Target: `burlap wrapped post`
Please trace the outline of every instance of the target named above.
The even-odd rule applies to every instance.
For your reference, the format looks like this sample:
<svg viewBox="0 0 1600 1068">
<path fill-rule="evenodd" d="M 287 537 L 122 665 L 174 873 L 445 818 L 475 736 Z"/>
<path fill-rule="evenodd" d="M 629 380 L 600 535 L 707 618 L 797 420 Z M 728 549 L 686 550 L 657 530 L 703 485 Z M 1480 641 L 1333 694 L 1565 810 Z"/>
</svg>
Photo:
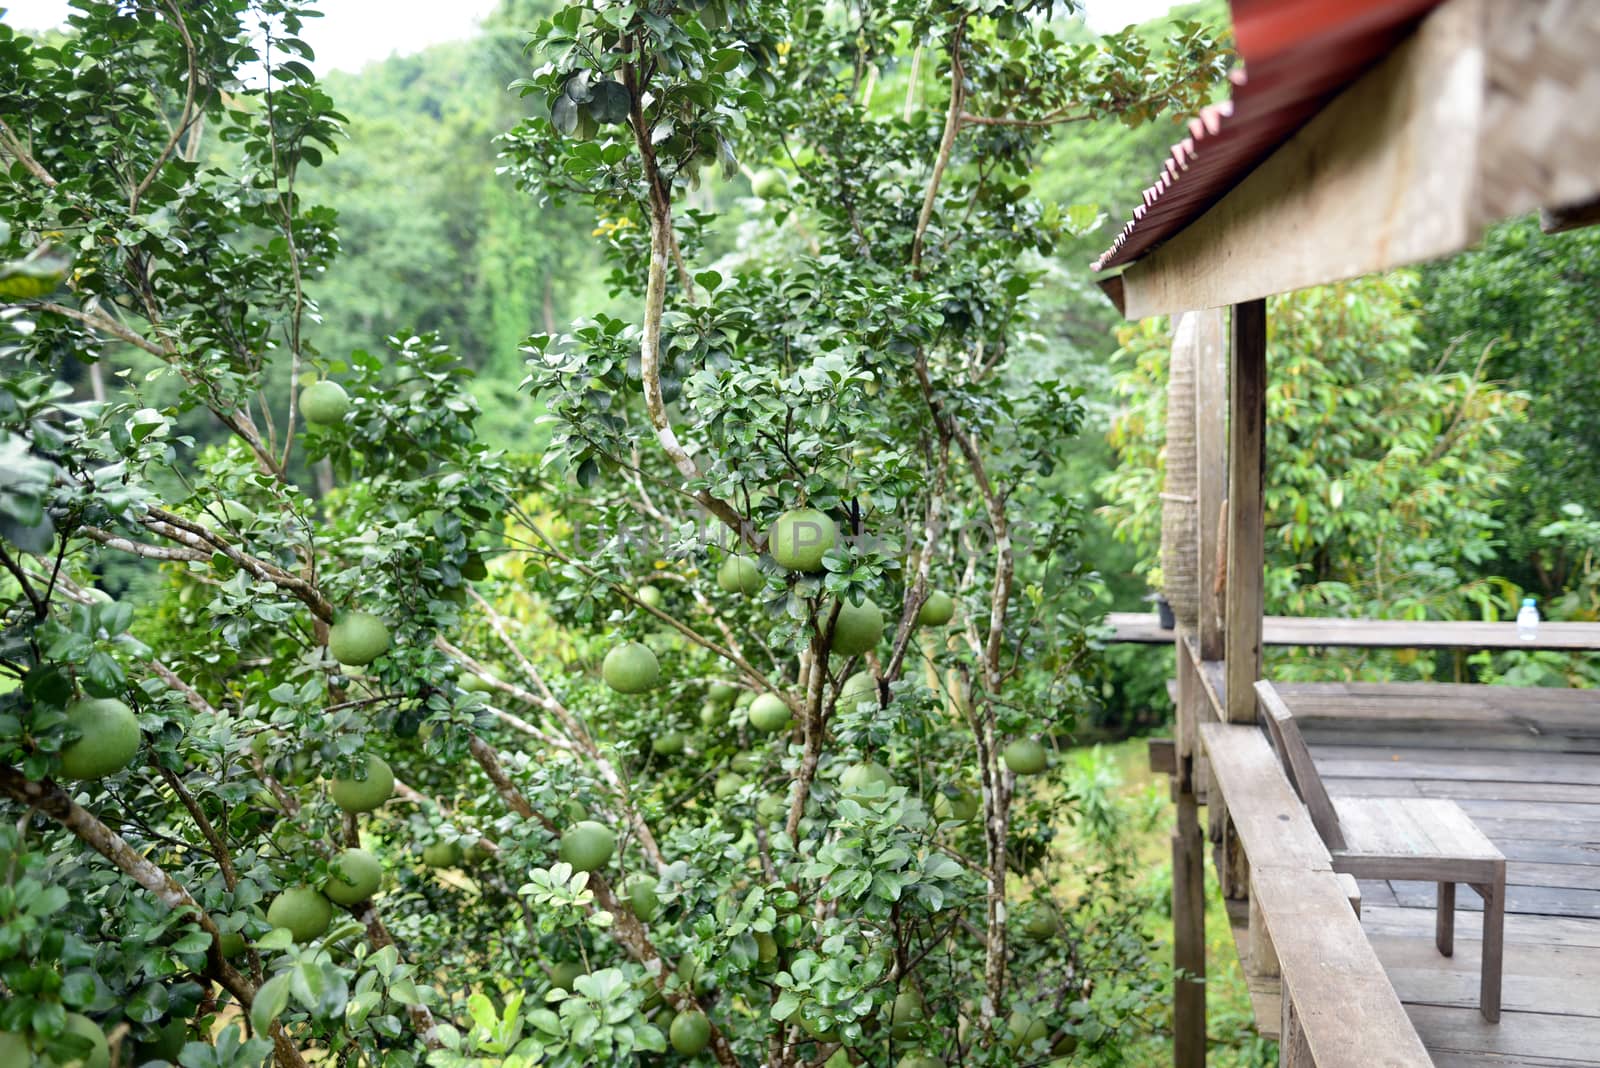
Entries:
<svg viewBox="0 0 1600 1068">
<path fill-rule="evenodd" d="M 1198 338 L 1196 316 L 1184 315 L 1176 319 L 1168 379 L 1166 423 L 1165 480 L 1162 496 L 1162 533 L 1161 560 L 1164 579 L 1163 592 L 1179 621 L 1191 629 L 1197 625 L 1199 606 L 1199 582 L 1197 492 L 1196 397 Z"/>
</svg>

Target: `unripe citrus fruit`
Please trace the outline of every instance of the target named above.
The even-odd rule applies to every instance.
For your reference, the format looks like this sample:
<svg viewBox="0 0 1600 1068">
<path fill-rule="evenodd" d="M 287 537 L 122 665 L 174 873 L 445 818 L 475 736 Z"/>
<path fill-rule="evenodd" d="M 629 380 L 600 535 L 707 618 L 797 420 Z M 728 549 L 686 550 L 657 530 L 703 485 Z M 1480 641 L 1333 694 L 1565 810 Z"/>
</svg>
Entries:
<svg viewBox="0 0 1600 1068">
<path fill-rule="evenodd" d="M 1019 775 L 1032 775 L 1042 773 L 1047 767 L 1047 754 L 1043 745 L 1034 739 L 1025 738 L 1015 740 L 1005 747 L 1002 754 L 1005 763 L 1009 769 Z"/>
<path fill-rule="evenodd" d="M 841 656 L 848 657 L 864 653 L 874 648 L 883 636 L 884 622 L 881 611 L 871 600 L 865 600 L 859 605 L 852 604 L 848 599 L 841 603 L 833 631 L 832 652 Z"/>
<path fill-rule="evenodd" d="M 894 781 L 888 770 L 876 762 L 868 761 L 850 765 L 840 776 L 841 793 L 853 799 L 861 799 L 867 796 L 870 787 L 874 784 L 881 784 L 886 790 L 894 786 Z"/>
<path fill-rule="evenodd" d="M 696 1009 L 677 1014 L 669 1028 L 669 1037 L 674 1050 L 685 1056 L 693 1056 L 702 1052 L 709 1044 L 711 1033 L 710 1023 L 704 1013 Z"/>
<path fill-rule="evenodd" d="M 561 836 L 559 852 L 560 859 L 569 864 L 575 871 L 592 872 L 604 866 L 611 858 L 615 849 L 615 835 L 609 828 L 595 821 L 584 820 L 567 829 Z"/>
<path fill-rule="evenodd" d="M 1036 1042 L 1049 1038 L 1049 1029 L 1044 1020 L 1023 1010 L 1016 1010 L 1010 1014 L 1007 1024 L 1010 1033 L 1006 1043 L 1014 1050 L 1029 1048 Z"/>
<path fill-rule="evenodd" d="M 464 855 L 459 843 L 452 841 L 436 841 L 424 847 L 421 854 L 422 863 L 429 868 L 444 868 L 455 867 L 463 861 Z"/>
<path fill-rule="evenodd" d="M 918 623 L 927 626 L 941 626 L 950 622 L 954 613 L 954 601 L 949 595 L 941 591 L 933 591 L 927 598 L 918 613 Z"/>
<path fill-rule="evenodd" d="M 256 514 L 247 506 L 231 500 L 222 500 L 208 503 L 197 518 L 198 524 L 208 530 L 213 530 L 219 528 L 244 528 L 256 520 Z"/>
<path fill-rule="evenodd" d="M 708 691 L 707 700 L 717 705 L 724 707 L 730 706 L 738 695 L 737 687 L 725 682 L 717 682 L 712 684 Z"/>
<path fill-rule="evenodd" d="M 583 964 L 577 961 L 561 961 L 550 965 L 549 969 L 551 985 L 556 988 L 570 992 L 574 986 L 576 979 L 586 973 Z"/>
<path fill-rule="evenodd" d="M 361 813 L 373 811 L 386 802 L 393 794 L 394 778 L 392 771 L 385 761 L 376 755 L 368 754 L 366 758 L 366 779 L 334 779 L 331 784 L 330 793 L 337 806 L 346 813 Z"/>
<path fill-rule="evenodd" d="M 803 508 L 784 512 L 769 529 L 767 549 L 775 561 L 787 570 L 809 572 L 820 570 L 824 554 L 837 543 L 838 531 L 832 519 L 816 509 Z"/>
<path fill-rule="evenodd" d="M 914 990 L 904 990 L 896 996 L 891 1008 L 890 1021 L 894 1037 L 902 1042 L 909 1039 L 915 1031 L 915 1025 L 924 1017 L 924 1003 L 921 995 Z"/>
<path fill-rule="evenodd" d="M 905 1055 L 898 1063 L 896 1068 L 946 1068 L 946 1064 L 942 1059 L 925 1054 L 914 1053 Z"/>
<path fill-rule="evenodd" d="M 645 585 L 638 588 L 635 595 L 641 603 L 650 608 L 659 608 L 663 601 L 662 591 L 654 585 Z"/>
<path fill-rule="evenodd" d="M 717 584 L 724 592 L 751 595 L 760 591 L 765 586 L 765 580 L 757 564 L 747 556 L 731 555 L 720 566 L 717 573 Z"/>
<path fill-rule="evenodd" d="M 236 957 L 244 951 L 246 943 L 242 933 L 235 931 L 221 933 L 219 947 L 224 958 L 231 959 Z"/>
<path fill-rule="evenodd" d="M 63 748 L 60 754 L 62 777 L 84 781 L 99 779 L 122 769 L 138 753 L 141 737 L 136 717 L 125 703 L 112 698 L 95 698 L 75 702 L 66 711 L 67 724 L 80 732 L 80 737 Z"/>
<path fill-rule="evenodd" d="M 747 715 L 751 726 L 759 730 L 771 732 L 787 730 L 791 723 L 790 709 L 784 701 L 775 694 L 763 693 L 750 705 Z"/>
<path fill-rule="evenodd" d="M 300 396 L 300 409 L 307 423 L 314 425 L 332 425 L 342 421 L 350 406 L 350 399 L 344 389 L 335 382 L 322 380 L 305 387 Z"/>
<path fill-rule="evenodd" d="M 878 683 L 870 672 L 862 671 L 849 676 L 842 685 L 838 694 L 837 705 L 838 710 L 855 711 L 860 704 L 871 701 L 875 706 L 878 702 Z"/>
<path fill-rule="evenodd" d="M 961 788 L 945 788 L 936 792 L 933 807 L 933 812 L 936 818 L 942 821 L 968 822 L 976 816 L 979 808 L 979 797 L 971 791 Z"/>
<path fill-rule="evenodd" d="M 110 1052 L 106 1037 L 101 1028 L 88 1017 L 78 1013 L 67 1013 L 64 1032 L 78 1035 L 89 1040 L 92 1044 L 92 1050 L 82 1058 L 64 1062 L 63 1068 L 109 1068 L 110 1060 Z"/>
<path fill-rule="evenodd" d="M 387 651 L 390 646 L 390 633 L 382 619 L 369 613 L 353 611 L 341 614 L 329 630 L 328 647 L 330 655 L 341 664 L 360 666 L 369 664 Z"/>
<path fill-rule="evenodd" d="M 304 943 L 319 937 L 329 929 L 333 914 L 330 902 L 317 890 L 303 886 L 285 890 L 274 899 L 268 909 L 267 920 L 275 927 L 287 928 L 296 942 Z"/>
<path fill-rule="evenodd" d="M 34 1062 L 30 1048 L 24 1035 L 13 1032 L 0 1032 L 0 1068 L 31 1068 Z"/>
<path fill-rule="evenodd" d="M 714 795 L 717 800 L 722 801 L 728 800 L 738 793 L 744 784 L 744 779 L 740 775 L 730 772 L 722 775 L 717 778 L 714 785 Z"/>
<path fill-rule="evenodd" d="M 652 742 L 652 751 L 658 755 L 667 756 L 673 756 L 683 754 L 686 743 L 683 733 L 673 731 L 657 736 Z"/>
<path fill-rule="evenodd" d="M 382 866 L 379 860 L 367 850 L 349 847 L 336 856 L 330 866 L 330 873 L 324 887 L 324 893 L 333 903 L 349 906 L 366 900 L 379 890 L 382 882 Z"/>
<path fill-rule="evenodd" d="M 630 641 L 613 648 L 605 657 L 602 666 L 602 677 L 611 688 L 623 694 L 636 694 L 646 691 L 655 685 L 659 677 L 659 662 L 655 654 L 645 645 Z"/>
<path fill-rule="evenodd" d="M 1054 937 L 1060 931 L 1060 922 L 1055 913 L 1047 909 L 1039 909 L 1030 916 L 1025 925 L 1025 931 L 1030 938 L 1036 941 L 1045 941 Z"/>
<path fill-rule="evenodd" d="M 624 884 L 624 889 L 632 910 L 641 921 L 648 922 L 654 917 L 659 907 L 658 880 L 654 877 L 644 873 L 638 873 L 629 877 Z"/>
</svg>

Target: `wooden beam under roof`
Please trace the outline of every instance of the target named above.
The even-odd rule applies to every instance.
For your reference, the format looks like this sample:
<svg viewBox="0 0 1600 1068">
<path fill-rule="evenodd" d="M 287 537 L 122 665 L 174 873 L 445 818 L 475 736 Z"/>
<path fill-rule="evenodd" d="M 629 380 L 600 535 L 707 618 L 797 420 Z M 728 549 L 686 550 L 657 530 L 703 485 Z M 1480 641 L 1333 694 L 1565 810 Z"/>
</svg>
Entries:
<svg viewBox="0 0 1600 1068">
<path fill-rule="evenodd" d="M 1600 192 L 1600 5 L 1556 0 L 1449 0 L 1426 18 L 1415 34 L 1354 83 L 1204 214 L 1122 274 L 1123 313 L 1130 319 L 1226 305 L 1410 264 L 1456 252 L 1475 242 L 1489 223 L 1547 205 L 1582 203 Z"/>
</svg>

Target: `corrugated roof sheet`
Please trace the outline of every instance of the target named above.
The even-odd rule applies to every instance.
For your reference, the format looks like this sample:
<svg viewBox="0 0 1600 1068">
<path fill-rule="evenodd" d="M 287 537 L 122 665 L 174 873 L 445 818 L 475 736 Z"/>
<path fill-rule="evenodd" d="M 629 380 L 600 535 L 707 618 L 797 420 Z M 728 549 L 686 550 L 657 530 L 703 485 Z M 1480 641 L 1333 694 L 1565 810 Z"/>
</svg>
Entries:
<svg viewBox="0 0 1600 1068">
<path fill-rule="evenodd" d="M 1205 108 L 1188 123 L 1189 136 L 1174 145 L 1155 184 L 1143 191 L 1142 201 L 1109 249 L 1092 266 L 1097 272 L 1134 261 L 1205 212 L 1369 66 L 1389 52 L 1439 0 L 1231 0 L 1235 38 L 1245 66 L 1231 75 L 1231 99 Z"/>
</svg>

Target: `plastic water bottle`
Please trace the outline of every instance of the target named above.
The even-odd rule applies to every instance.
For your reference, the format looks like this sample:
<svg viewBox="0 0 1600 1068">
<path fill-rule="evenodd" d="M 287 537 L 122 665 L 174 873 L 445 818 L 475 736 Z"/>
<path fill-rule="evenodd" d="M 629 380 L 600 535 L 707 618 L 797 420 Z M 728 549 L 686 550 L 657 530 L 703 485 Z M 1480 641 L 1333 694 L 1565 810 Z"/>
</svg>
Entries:
<svg viewBox="0 0 1600 1068">
<path fill-rule="evenodd" d="M 1520 640 L 1529 642 L 1537 640 L 1538 634 L 1538 626 L 1540 618 L 1534 597 L 1524 597 L 1516 619 L 1518 636 Z"/>
</svg>

